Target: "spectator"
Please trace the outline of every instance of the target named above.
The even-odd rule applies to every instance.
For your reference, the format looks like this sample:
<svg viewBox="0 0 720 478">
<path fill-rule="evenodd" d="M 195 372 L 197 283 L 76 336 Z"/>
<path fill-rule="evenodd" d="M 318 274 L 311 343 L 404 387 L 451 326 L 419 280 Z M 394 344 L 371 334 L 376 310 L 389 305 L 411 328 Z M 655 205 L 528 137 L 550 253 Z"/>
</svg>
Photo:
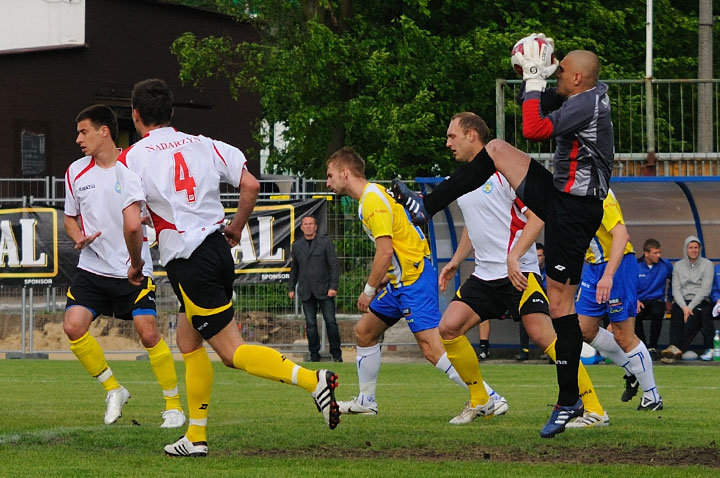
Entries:
<svg viewBox="0 0 720 478">
<path fill-rule="evenodd" d="M 647 343 L 649 352 L 654 361 L 658 359 L 657 345 L 662 326 L 662 321 L 665 315 L 671 309 L 672 293 L 671 282 L 673 270 L 672 264 L 667 260 L 661 257 L 661 245 L 657 240 L 650 238 L 645 241 L 643 248 L 643 257 L 638 259 L 638 268 L 637 313 L 635 325 L 635 332 L 642 342 Z M 644 332 L 643 320 L 650 320 L 650 335 L 648 342 Z"/>
<path fill-rule="evenodd" d="M 671 311 L 670 336 L 670 346 L 662 351 L 663 362 L 670 363 L 681 357 L 694 338 L 698 331 L 702 329 L 705 351 L 700 358 L 704 360 L 712 360 L 713 327 L 712 318 L 712 305 L 709 300 L 713 281 L 713 267 L 711 261 L 700 256 L 700 243 L 697 237 L 689 235 L 684 244 L 684 258 L 673 265 L 672 290 L 674 300 Z"/>
<path fill-rule="evenodd" d="M 342 362 L 341 341 L 335 315 L 335 303 L 334 299 L 337 294 L 339 275 L 338 259 L 332 242 L 329 238 L 317 235 L 317 222 L 314 216 L 305 216 L 301 222 L 301 229 L 304 236 L 294 242 L 291 255 L 292 256 L 289 286 L 289 297 L 294 300 L 296 284 L 298 296 L 302 303 L 306 321 L 306 329 L 311 362 L 320 362 L 320 338 L 317 325 L 317 310 L 319 305 L 325 322 L 331 354 L 335 362 Z"/>
<path fill-rule="evenodd" d="M 525 361 L 529 359 L 529 336 L 521 320 L 519 323 L 519 330 L 521 350 L 519 354 L 515 358 L 519 361 Z M 546 276 L 544 250 L 544 245 L 540 242 L 536 243 L 536 248 L 540 273 L 542 280 L 542 286 L 543 290 L 546 290 Z M 547 359 L 546 353 L 542 358 L 543 359 Z"/>
</svg>

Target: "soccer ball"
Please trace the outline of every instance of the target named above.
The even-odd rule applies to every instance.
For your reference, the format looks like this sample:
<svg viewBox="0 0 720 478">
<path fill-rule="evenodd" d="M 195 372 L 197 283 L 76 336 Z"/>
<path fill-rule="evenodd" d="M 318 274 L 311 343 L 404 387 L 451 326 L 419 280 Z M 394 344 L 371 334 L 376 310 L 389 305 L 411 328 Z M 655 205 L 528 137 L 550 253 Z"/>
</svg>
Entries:
<svg viewBox="0 0 720 478">
<path fill-rule="evenodd" d="M 534 33 L 517 41 L 511 51 L 511 63 L 515 71 L 522 77 L 523 71 L 522 64 L 523 58 L 534 58 L 542 65 L 549 68 L 556 63 L 554 51 L 554 41 L 541 33 Z"/>
</svg>

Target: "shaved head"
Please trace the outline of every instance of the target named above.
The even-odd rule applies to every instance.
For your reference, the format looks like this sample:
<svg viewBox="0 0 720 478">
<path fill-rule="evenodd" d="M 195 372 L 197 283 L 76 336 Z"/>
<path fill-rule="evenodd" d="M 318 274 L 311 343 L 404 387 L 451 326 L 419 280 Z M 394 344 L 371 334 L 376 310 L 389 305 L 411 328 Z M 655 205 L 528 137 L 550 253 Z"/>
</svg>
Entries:
<svg viewBox="0 0 720 478">
<path fill-rule="evenodd" d="M 566 58 L 572 66 L 574 71 L 582 74 L 583 82 L 588 87 L 593 87 L 596 83 L 598 79 L 600 68 L 600 63 L 598 57 L 592 52 L 585 50 L 574 50 L 567 54 Z"/>
</svg>

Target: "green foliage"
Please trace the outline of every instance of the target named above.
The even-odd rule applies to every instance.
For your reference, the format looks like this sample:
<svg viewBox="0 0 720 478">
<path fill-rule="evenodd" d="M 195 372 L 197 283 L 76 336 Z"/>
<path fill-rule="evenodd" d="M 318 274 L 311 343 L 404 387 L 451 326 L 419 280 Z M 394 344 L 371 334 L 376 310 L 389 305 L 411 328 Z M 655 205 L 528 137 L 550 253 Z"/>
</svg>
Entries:
<svg viewBox="0 0 720 478">
<path fill-rule="evenodd" d="M 475 111 L 493 124 L 495 103 L 495 79 L 511 77 L 507 52 L 519 37 L 540 30 L 553 37 L 560 53 L 580 48 L 594 50 L 602 60 L 604 78 L 640 78 L 644 76 L 645 3 L 614 0 L 519 2 L 504 0 L 399 0 L 395 1 L 311 0 L 248 0 L 241 5 L 231 0 L 215 0 L 216 8 L 246 22 L 252 22 L 260 34 L 260 42 L 234 45 L 229 39 L 201 39 L 187 32 L 172 46 L 181 66 L 180 78 L 195 85 L 215 75 L 227 76 L 232 92 L 245 90 L 258 94 L 262 108 L 262 121 L 286 125 L 287 150 L 271 149 L 269 164 L 273 171 L 309 177 L 324 177 L 324 158 L 344 144 L 352 145 L 366 158 L 369 177 L 446 175 L 454 166 L 443 144 L 449 116 L 461 110 Z M 655 5 L 655 78 L 696 77 L 697 27 L 697 3 L 670 0 L 656 0 Z M 259 120 L 255 139 L 268 143 L 261 135 Z"/>
</svg>

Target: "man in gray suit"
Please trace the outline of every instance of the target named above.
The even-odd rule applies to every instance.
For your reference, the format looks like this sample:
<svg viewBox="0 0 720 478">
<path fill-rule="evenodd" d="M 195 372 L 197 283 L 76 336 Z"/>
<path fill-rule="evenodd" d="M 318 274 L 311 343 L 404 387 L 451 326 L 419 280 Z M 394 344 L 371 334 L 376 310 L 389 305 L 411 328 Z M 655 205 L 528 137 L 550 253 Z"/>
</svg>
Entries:
<svg viewBox="0 0 720 478">
<path fill-rule="evenodd" d="M 291 267 L 289 284 L 289 297 L 294 300 L 296 284 L 299 298 L 302 302 L 305 316 L 309 350 L 312 362 L 320 362 L 320 339 L 318 331 L 316 316 L 319 303 L 325 323 L 331 354 L 335 362 L 342 362 L 341 341 L 335 315 L 335 305 L 334 298 L 337 294 L 339 275 L 339 269 L 337 257 L 333 244 L 329 238 L 317 235 L 317 222 L 313 216 L 308 216 L 302 219 L 301 228 L 304 236 L 294 242 L 291 255 Z"/>
</svg>

